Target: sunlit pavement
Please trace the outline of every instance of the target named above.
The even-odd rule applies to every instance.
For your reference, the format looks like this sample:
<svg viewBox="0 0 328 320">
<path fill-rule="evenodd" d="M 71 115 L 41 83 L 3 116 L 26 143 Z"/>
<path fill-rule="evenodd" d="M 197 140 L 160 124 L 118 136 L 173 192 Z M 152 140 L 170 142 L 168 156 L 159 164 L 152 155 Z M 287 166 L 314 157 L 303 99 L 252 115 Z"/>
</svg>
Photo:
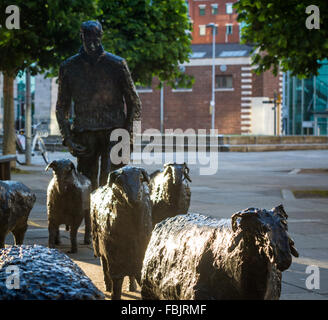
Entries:
<svg viewBox="0 0 328 320">
<path fill-rule="evenodd" d="M 189 164 L 190 168 L 192 198 L 190 211 L 197 212 L 219 218 L 229 218 L 235 212 L 249 207 L 270 208 L 282 203 L 289 217 L 289 231 L 300 254 L 300 258 L 294 258 L 291 267 L 283 273 L 283 278 L 281 299 L 328 299 L 328 198 L 309 199 L 296 199 L 293 195 L 292 190 L 328 190 L 328 173 L 323 171 L 304 173 L 297 169 L 328 169 L 328 151 L 321 151 L 295 151 L 251 153 L 238 153 L 230 152 L 217 154 L 218 164 L 218 169 L 216 173 L 211 175 L 200 175 L 200 168 L 208 165 L 200 165 L 198 155 L 194 153 L 183 159 Z M 46 192 L 47 186 L 52 176 L 51 170 L 44 172 L 45 164 L 40 156 L 34 156 L 32 160 L 32 166 L 16 166 L 23 171 L 13 174 L 11 179 L 23 182 L 34 191 L 37 197 L 36 203 L 30 215 L 29 227 L 25 237 L 25 244 L 38 244 L 47 245 L 48 237 L 46 207 Z M 79 252 L 75 254 L 68 254 L 86 273 L 100 290 L 104 291 L 103 278 L 99 260 L 93 256 L 92 246 L 82 245 L 84 226 L 81 226 L 79 231 Z M 306 278 L 312 275 L 305 272 L 308 265 L 314 265 L 319 267 L 320 275 L 320 288 L 309 290 L 306 286 Z M 145 157 L 147 163 L 135 164 L 146 168 L 149 173 L 162 167 L 162 163 L 148 164 L 155 157 L 158 161 L 169 154 L 153 154 Z M 69 234 L 62 225 L 61 231 L 62 245 L 57 248 L 65 252 L 70 249 Z M 136 293 L 128 292 L 127 280 L 124 285 L 123 299 L 140 299 L 140 290 Z M 50 160 L 65 158 L 75 159 L 68 153 L 55 152 L 50 154 Z M 12 243 L 12 237 L 10 234 L 6 240 L 7 245 Z M 132 158 L 138 159 L 138 155 Z"/>
</svg>

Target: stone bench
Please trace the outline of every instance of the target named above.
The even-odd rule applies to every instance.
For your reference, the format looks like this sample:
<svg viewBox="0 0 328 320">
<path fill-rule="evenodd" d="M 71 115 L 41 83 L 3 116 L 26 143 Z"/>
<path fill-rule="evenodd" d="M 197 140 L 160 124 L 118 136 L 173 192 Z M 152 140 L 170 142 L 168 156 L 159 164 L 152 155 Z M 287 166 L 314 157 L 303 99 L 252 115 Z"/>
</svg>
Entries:
<svg viewBox="0 0 328 320">
<path fill-rule="evenodd" d="M 0 155 L 0 180 L 9 180 L 11 179 L 10 162 L 12 161 L 16 161 L 16 155 L 8 154 L 10 155 Z"/>
</svg>

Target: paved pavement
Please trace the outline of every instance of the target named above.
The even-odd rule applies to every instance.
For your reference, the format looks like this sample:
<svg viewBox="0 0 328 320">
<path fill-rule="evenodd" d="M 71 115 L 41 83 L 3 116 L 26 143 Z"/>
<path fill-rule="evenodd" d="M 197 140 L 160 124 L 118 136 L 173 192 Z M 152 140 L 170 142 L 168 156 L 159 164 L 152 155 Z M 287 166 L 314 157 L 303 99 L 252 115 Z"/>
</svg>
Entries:
<svg viewBox="0 0 328 320">
<path fill-rule="evenodd" d="M 251 153 L 218 153 L 218 172 L 213 175 L 199 175 L 200 164 L 190 164 L 192 182 L 191 186 L 192 196 L 190 211 L 197 212 L 220 218 L 229 218 L 235 212 L 248 207 L 258 207 L 270 209 L 282 202 L 289 217 L 289 232 L 294 240 L 300 254 L 300 258 L 294 258 L 291 267 L 283 273 L 282 291 L 281 299 L 328 299 L 328 198 L 308 199 L 296 199 L 290 190 L 328 190 L 328 172 L 312 170 L 308 173 L 302 173 L 301 169 L 328 169 L 328 150 L 318 150 L 314 151 L 255 152 Z M 36 193 L 37 201 L 30 215 L 29 227 L 25 237 L 25 244 L 31 244 L 35 243 L 47 245 L 48 237 L 46 207 L 46 188 L 52 176 L 51 169 L 48 173 L 44 171 L 45 166 L 40 157 L 34 157 L 32 166 L 18 166 L 23 172 L 12 175 L 12 179 L 23 182 Z M 103 277 L 98 257 L 94 259 L 92 247 L 80 244 L 78 254 L 68 254 L 86 273 L 100 290 L 104 291 Z M 320 288 L 310 290 L 306 288 L 306 278 L 312 275 L 306 273 L 306 269 L 310 264 L 319 267 L 320 275 Z M 69 248 L 69 234 L 62 225 L 61 233 L 63 244 L 58 248 L 66 252 Z M 123 299 L 140 299 L 140 291 L 133 293 L 128 291 L 126 281 L 124 285 Z M 50 159 L 68 158 L 73 159 L 68 153 L 50 153 Z M 161 164 L 140 164 L 150 172 L 163 166 Z M 83 238 L 84 226 L 79 228 L 79 242 L 82 243 Z M 8 235 L 6 243 L 12 244 L 12 236 Z M 189 163 L 197 158 L 197 154 L 192 154 Z M 151 156 L 161 158 L 163 153 Z M 147 157 L 148 163 L 152 157 Z"/>
</svg>

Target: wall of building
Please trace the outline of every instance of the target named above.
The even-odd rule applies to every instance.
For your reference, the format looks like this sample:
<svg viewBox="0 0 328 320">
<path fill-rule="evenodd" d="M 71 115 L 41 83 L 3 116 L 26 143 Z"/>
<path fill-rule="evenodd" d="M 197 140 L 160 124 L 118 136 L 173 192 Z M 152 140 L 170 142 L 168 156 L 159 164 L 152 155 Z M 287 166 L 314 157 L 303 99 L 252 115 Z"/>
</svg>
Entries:
<svg viewBox="0 0 328 320">
<path fill-rule="evenodd" d="M 35 105 L 34 122 L 37 123 L 41 121 L 48 123 L 48 127 L 50 135 L 55 135 L 59 134 L 59 131 L 56 118 L 55 112 L 57 96 L 58 89 L 57 78 L 46 78 L 42 75 L 37 75 L 35 78 Z"/>
<path fill-rule="evenodd" d="M 175 90 L 168 86 L 164 86 L 164 129 L 175 129 L 180 128 L 184 130 L 191 128 L 195 130 L 202 129 L 211 129 L 211 123 L 210 102 L 212 99 L 212 65 L 196 65 L 186 66 L 186 73 L 195 76 L 195 82 L 192 89 L 179 89 Z M 244 100 L 241 99 L 243 90 L 242 74 L 241 69 L 243 65 L 234 64 L 232 65 L 226 65 L 226 71 L 220 71 L 220 65 L 216 65 L 215 75 L 232 75 L 233 79 L 233 89 L 215 89 L 215 126 L 218 130 L 220 134 L 242 134 L 242 104 Z M 142 103 L 142 130 L 150 128 L 160 129 L 160 90 L 155 88 L 158 82 L 154 82 L 152 88 L 152 92 L 139 93 Z"/>
<path fill-rule="evenodd" d="M 274 112 L 272 109 L 273 105 L 269 104 L 264 104 L 263 101 L 268 101 L 270 97 L 253 97 L 252 100 L 252 106 L 251 111 L 252 109 L 251 126 L 251 133 L 257 135 L 274 135 Z"/>
<path fill-rule="evenodd" d="M 239 34 L 239 24 L 237 21 L 237 15 L 234 9 L 232 14 L 226 14 L 226 3 L 235 3 L 235 0 L 216 0 L 208 1 L 192 0 L 188 0 L 189 8 L 189 14 L 193 24 L 192 38 L 193 36 L 192 44 L 203 44 L 212 42 L 212 36 L 211 29 L 207 28 L 205 35 L 200 35 L 200 26 L 206 25 L 210 23 L 214 23 L 218 25 L 217 33 L 216 38 L 216 43 L 239 43 L 240 39 Z M 226 36 L 226 25 L 232 25 L 232 34 Z M 212 13 L 212 5 L 218 5 L 218 14 L 214 15 Z M 199 10 L 199 6 L 205 6 L 205 15 L 200 15 Z"/>
<path fill-rule="evenodd" d="M 34 122 L 37 123 L 41 121 L 45 121 L 49 122 L 50 118 L 51 96 L 51 79 L 49 78 L 45 78 L 42 74 L 38 74 L 40 75 L 35 76 L 35 103 Z"/>
<path fill-rule="evenodd" d="M 56 117 L 56 105 L 57 101 L 58 87 L 57 78 L 52 78 L 51 81 L 51 89 L 52 87 L 51 94 L 51 100 L 50 119 L 50 124 L 49 128 L 51 136 L 52 135 L 58 135 L 60 134 L 58 125 Z"/>
</svg>

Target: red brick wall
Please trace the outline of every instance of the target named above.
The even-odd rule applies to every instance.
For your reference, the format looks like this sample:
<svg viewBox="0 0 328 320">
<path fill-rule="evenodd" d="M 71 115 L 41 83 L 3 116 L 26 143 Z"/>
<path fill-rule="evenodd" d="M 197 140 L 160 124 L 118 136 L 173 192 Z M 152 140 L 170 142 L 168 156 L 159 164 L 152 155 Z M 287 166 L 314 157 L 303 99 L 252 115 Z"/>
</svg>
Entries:
<svg viewBox="0 0 328 320">
<path fill-rule="evenodd" d="M 239 43 L 239 25 L 237 21 L 237 15 L 233 9 L 234 14 L 226 14 L 226 3 L 233 3 L 237 1 L 233 0 L 225 0 L 199 1 L 189 0 L 189 13 L 191 18 L 193 22 L 193 27 L 192 38 L 193 36 L 192 44 L 197 44 L 212 43 L 213 39 L 210 27 L 206 29 L 206 36 L 199 36 L 199 25 L 205 25 L 213 22 L 218 24 L 218 32 L 216 36 L 216 43 Z M 231 35 L 226 36 L 226 24 L 233 24 L 233 31 Z M 218 4 L 218 15 L 212 15 L 211 10 L 212 9 L 211 4 Z M 204 16 L 199 16 L 199 5 L 206 5 L 205 14 Z"/>
<path fill-rule="evenodd" d="M 254 73 L 252 73 L 252 92 L 254 97 L 262 97 L 263 95 L 263 74 L 258 75 Z"/>
<path fill-rule="evenodd" d="M 165 86 L 164 91 L 164 129 L 175 129 L 180 128 L 184 130 L 191 128 L 195 130 L 200 129 L 211 129 L 211 124 L 210 103 L 212 96 L 212 71 L 211 66 L 195 66 L 191 67 L 186 67 L 186 73 L 191 74 L 196 78 L 191 92 L 182 91 L 180 92 L 173 92 L 171 87 Z M 218 91 L 215 93 L 216 105 L 216 117 L 215 121 L 216 127 L 221 134 L 240 134 L 241 127 L 240 106 L 241 101 L 240 74 L 240 65 L 228 65 L 227 70 L 223 73 L 219 70 L 219 65 L 216 69 L 216 74 L 224 74 L 233 76 L 233 91 Z M 160 90 L 155 88 L 159 81 L 153 81 L 153 93 L 139 93 L 142 103 L 142 131 L 149 128 L 153 128 L 160 129 Z"/>
<path fill-rule="evenodd" d="M 278 95 L 279 91 L 279 76 L 274 76 L 272 72 L 271 71 L 267 71 L 263 73 L 263 96 L 273 98 L 273 96 L 274 90 Z"/>
<path fill-rule="evenodd" d="M 279 93 L 279 78 L 278 76 L 274 76 L 272 72 L 271 71 L 267 71 L 257 76 L 254 72 L 252 77 L 253 85 L 253 96 L 256 97 L 268 97 L 273 98 L 274 91 L 276 91 L 276 93 Z"/>
<path fill-rule="evenodd" d="M 159 85 L 158 79 L 154 78 L 152 85 L 152 92 L 148 92 L 144 93 L 139 92 L 139 96 L 141 100 L 142 104 L 142 122 L 141 120 L 142 131 L 147 129 L 152 128 L 160 129 L 160 90 L 155 88 Z"/>
</svg>

